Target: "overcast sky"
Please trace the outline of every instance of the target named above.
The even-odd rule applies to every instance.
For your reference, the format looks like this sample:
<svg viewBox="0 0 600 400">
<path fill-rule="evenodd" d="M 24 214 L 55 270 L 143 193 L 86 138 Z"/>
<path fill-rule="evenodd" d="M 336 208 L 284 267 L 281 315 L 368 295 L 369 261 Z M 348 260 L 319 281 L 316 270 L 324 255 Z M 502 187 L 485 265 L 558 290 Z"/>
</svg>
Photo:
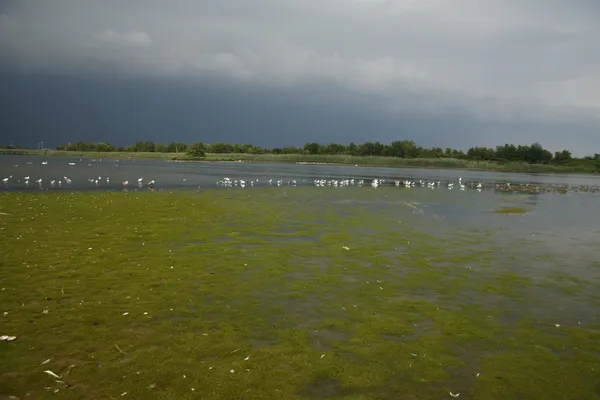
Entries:
<svg viewBox="0 0 600 400">
<path fill-rule="evenodd" d="M 0 0 L 0 141 L 33 146 L 42 139 L 49 145 L 65 141 L 90 140 L 127 144 L 136 140 L 242 142 L 270 146 L 299 145 L 309 141 L 329 142 L 414 140 L 421 145 L 466 148 L 475 145 L 494 145 L 509 142 L 528 144 L 538 141 L 552 151 L 568 148 L 581 155 L 600 151 L 600 2 L 596 0 L 255 0 L 100 0 Z"/>
</svg>

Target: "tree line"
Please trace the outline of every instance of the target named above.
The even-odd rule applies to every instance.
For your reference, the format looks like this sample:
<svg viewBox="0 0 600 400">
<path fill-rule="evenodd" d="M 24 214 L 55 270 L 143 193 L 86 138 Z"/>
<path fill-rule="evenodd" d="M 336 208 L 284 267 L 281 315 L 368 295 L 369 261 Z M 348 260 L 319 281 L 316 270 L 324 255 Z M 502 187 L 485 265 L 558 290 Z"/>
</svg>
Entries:
<svg viewBox="0 0 600 400">
<path fill-rule="evenodd" d="M 334 143 L 322 144 L 314 142 L 308 143 L 301 147 L 281 147 L 269 148 L 246 144 L 212 143 L 211 144 L 198 142 L 190 145 L 179 142 L 172 142 L 168 145 L 149 141 L 138 141 L 131 146 L 119 147 L 106 143 L 77 142 L 59 145 L 55 149 L 64 151 L 127 152 L 144 152 L 187 153 L 197 156 L 202 156 L 206 153 L 224 154 L 229 153 L 264 154 L 334 155 L 375 156 L 410 158 L 450 158 L 477 161 L 492 161 L 500 163 L 513 162 L 524 162 L 532 164 L 548 164 L 563 165 L 585 161 L 600 161 L 600 153 L 578 159 L 573 157 L 569 150 L 558 151 L 553 153 L 544 148 L 540 143 L 534 143 L 530 145 L 519 145 L 509 144 L 499 145 L 494 148 L 484 147 L 471 147 L 466 151 L 449 148 L 432 147 L 428 148 L 417 145 L 414 141 L 404 140 L 385 144 L 378 142 L 367 142 L 360 144 L 351 143 L 347 145 Z"/>
</svg>

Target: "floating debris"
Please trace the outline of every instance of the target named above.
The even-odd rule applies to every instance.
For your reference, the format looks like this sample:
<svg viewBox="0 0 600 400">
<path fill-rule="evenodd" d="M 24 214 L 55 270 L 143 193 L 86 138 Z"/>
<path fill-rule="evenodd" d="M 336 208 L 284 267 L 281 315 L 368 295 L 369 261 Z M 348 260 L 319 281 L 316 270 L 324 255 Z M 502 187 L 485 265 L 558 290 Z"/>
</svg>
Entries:
<svg viewBox="0 0 600 400">
<path fill-rule="evenodd" d="M 15 336 L 2 335 L 1 337 L 0 335 L 0 341 L 13 341 L 17 339 L 17 337 Z"/>
<path fill-rule="evenodd" d="M 55 378 L 60 379 L 62 378 L 53 372 L 54 371 L 49 370 L 45 370 L 44 372 L 49 375 Z"/>
<path fill-rule="evenodd" d="M 501 214 L 526 214 L 530 212 L 531 211 L 524 208 L 514 207 L 502 207 L 491 211 L 492 213 Z"/>
</svg>

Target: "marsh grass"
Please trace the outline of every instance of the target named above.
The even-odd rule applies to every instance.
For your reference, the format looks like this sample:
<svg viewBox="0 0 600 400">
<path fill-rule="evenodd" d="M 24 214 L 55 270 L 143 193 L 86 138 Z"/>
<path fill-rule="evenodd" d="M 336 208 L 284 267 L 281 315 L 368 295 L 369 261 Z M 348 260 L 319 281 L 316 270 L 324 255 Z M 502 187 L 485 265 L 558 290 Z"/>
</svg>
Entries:
<svg viewBox="0 0 600 400">
<path fill-rule="evenodd" d="M 560 298 L 576 299 L 584 308 L 587 297 L 564 287 L 593 285 L 565 274 L 551 275 L 542 286 L 513 270 L 522 261 L 516 256 L 499 258 L 488 231 L 457 232 L 455 237 L 438 237 L 422 232 L 410 207 L 395 206 L 395 219 L 361 204 L 342 204 L 330 193 L 316 200 L 309 188 L 298 190 L 293 195 L 268 190 L 187 192 L 1 193 L 0 232 L 2 239 L 0 289 L 2 334 L 18 336 L 14 342 L 0 342 L 0 395 L 40 399 L 58 396 L 75 399 L 123 398 L 282 399 L 346 398 L 351 399 L 446 398 L 450 390 L 464 398 L 594 398 L 598 395 L 600 328 L 588 323 L 556 326 L 543 312 L 533 315 L 531 289 Z M 60 384 L 42 371 L 51 370 L 64 378 Z M 370 191 L 356 195 L 368 199 Z M 486 251 L 469 251 L 475 246 Z"/>
</svg>

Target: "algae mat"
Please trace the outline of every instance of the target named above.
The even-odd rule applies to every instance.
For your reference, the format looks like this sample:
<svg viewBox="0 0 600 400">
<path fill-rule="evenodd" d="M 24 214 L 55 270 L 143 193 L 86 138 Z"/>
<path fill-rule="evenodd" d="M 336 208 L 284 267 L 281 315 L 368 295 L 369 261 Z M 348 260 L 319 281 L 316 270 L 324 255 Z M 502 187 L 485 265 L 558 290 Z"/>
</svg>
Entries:
<svg viewBox="0 0 600 400">
<path fill-rule="evenodd" d="M 457 229 L 436 235 L 438 219 L 430 218 L 416 205 L 400 198 L 387 205 L 377 201 L 373 190 L 346 192 L 354 200 L 345 201 L 332 191 L 318 194 L 310 188 L 298 188 L 294 192 L 263 190 L 246 191 L 70 193 L 1 193 L 1 251 L 0 262 L 1 335 L 15 335 L 17 340 L 0 342 L 0 396 L 22 398 L 108 399 L 112 398 L 211 399 L 439 399 L 459 395 L 461 399 L 596 399 L 600 392 L 600 327 L 592 317 L 599 303 L 596 274 L 586 279 L 553 269 L 543 276 L 529 274 L 524 260 L 492 231 Z M 581 314 L 560 315 L 559 307 L 574 303 Z M 537 261 L 552 264 L 545 254 L 537 254 Z M 595 274 L 599 269 L 597 263 L 584 266 Z"/>
</svg>

